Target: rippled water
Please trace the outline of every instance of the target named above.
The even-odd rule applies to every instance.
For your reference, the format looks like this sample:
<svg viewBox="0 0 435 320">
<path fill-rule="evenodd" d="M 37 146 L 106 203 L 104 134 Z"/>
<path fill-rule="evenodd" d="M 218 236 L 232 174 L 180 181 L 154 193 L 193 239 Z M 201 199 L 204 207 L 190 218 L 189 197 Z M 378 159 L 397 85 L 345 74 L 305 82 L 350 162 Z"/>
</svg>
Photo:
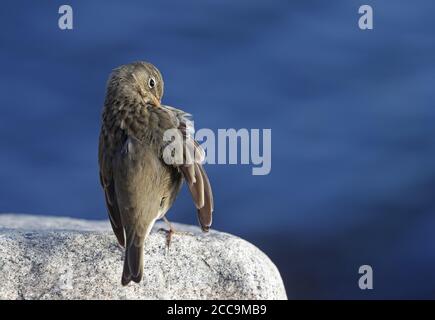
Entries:
<svg viewBox="0 0 435 320">
<path fill-rule="evenodd" d="M 106 79 L 112 68 L 136 60 L 149 60 L 159 67 L 165 78 L 165 103 L 181 107 L 194 114 L 196 128 L 272 128 L 272 170 L 269 176 L 252 176 L 250 166 L 212 165 L 206 166 L 214 188 L 216 201 L 215 228 L 240 235 L 262 248 L 277 264 L 285 280 L 289 297 L 304 298 L 374 298 L 435 298 L 435 200 L 435 89 L 435 38 L 434 1 L 364 1 L 375 8 L 374 31 L 360 31 L 357 26 L 359 2 L 353 1 L 240 1 L 210 1 L 135 2 L 97 1 L 69 1 L 74 10 L 74 31 L 62 31 L 57 28 L 58 4 L 6 2 L 0 13 L 0 109 L 0 211 L 72 216 L 81 218 L 104 219 L 106 214 L 98 179 L 97 158 L 97 139 Z M 187 191 L 183 190 L 169 216 L 176 221 L 196 224 L 195 212 Z M 358 290 L 358 266 L 372 264 L 375 273 L 374 290 L 370 292 Z"/>
</svg>

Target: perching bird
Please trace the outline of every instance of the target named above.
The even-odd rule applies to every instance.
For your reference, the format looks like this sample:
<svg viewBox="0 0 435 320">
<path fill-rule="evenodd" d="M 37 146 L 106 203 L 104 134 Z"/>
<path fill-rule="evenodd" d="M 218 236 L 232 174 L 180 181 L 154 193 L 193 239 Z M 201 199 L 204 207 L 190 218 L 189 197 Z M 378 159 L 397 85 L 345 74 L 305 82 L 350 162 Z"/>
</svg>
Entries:
<svg viewBox="0 0 435 320">
<path fill-rule="evenodd" d="M 208 231 L 212 223 L 213 197 L 209 180 L 201 164 L 204 157 L 204 152 L 192 136 L 188 113 L 161 104 L 164 86 L 162 76 L 158 69 L 148 62 L 136 62 L 116 68 L 109 78 L 103 112 L 99 146 L 100 178 L 112 227 L 120 245 L 126 248 L 121 285 L 126 285 L 132 280 L 137 283 L 141 281 L 143 273 L 143 245 L 156 220 L 163 218 L 173 203 L 184 179 L 186 180 L 198 212 L 198 218 L 203 231 Z M 177 132 L 182 139 L 167 140 L 164 135 L 171 130 Z M 171 162 L 167 160 L 168 155 L 173 157 L 175 152 L 179 155 L 182 149 L 182 161 Z M 172 142 L 177 148 L 165 155 L 165 149 Z"/>
</svg>

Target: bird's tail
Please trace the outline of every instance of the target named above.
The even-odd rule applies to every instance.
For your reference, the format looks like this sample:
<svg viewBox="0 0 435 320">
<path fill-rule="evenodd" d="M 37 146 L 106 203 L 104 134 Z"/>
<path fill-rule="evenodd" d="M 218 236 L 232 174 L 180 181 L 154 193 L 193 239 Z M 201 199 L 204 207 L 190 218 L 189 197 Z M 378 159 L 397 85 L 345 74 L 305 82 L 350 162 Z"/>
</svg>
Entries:
<svg viewBox="0 0 435 320">
<path fill-rule="evenodd" d="M 141 281 L 143 274 L 143 259 L 144 243 L 145 237 L 138 236 L 134 233 L 129 235 L 127 231 L 127 241 L 124 262 L 123 272 L 121 282 L 124 287 L 131 281 L 138 283 Z"/>
</svg>

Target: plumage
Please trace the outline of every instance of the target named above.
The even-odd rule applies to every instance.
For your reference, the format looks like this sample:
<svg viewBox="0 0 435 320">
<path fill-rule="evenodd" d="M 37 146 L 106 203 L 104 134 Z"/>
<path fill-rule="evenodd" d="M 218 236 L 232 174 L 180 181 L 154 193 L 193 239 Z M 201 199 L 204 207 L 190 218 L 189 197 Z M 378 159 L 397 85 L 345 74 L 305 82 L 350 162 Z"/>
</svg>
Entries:
<svg viewBox="0 0 435 320">
<path fill-rule="evenodd" d="M 160 104 L 163 93 L 163 80 L 161 74 L 153 65 L 143 62 L 137 62 L 116 68 L 109 78 L 102 118 L 102 124 L 99 143 L 99 155 L 100 179 L 112 228 L 120 245 L 125 247 L 124 268 L 121 283 L 126 286 L 130 281 L 139 282 L 142 277 L 144 264 L 143 259 L 143 245 L 156 220 L 162 218 L 173 204 L 185 178 L 198 212 L 198 219 L 203 230 L 207 232 L 211 225 L 213 208 L 213 196 L 209 180 L 203 168 L 204 152 L 192 136 L 193 130 L 189 121 L 190 115 L 181 110 Z M 163 139 L 167 130 L 175 130 L 182 138 L 179 142 L 179 150 L 183 151 L 182 163 L 168 163 L 164 157 L 164 151 L 170 142 Z"/>
</svg>

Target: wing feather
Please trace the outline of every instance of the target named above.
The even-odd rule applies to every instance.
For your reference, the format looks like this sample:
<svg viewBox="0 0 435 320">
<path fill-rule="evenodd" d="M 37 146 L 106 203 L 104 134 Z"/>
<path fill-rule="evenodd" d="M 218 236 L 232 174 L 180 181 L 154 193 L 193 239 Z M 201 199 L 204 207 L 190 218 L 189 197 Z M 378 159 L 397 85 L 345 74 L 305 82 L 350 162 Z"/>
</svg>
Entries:
<svg viewBox="0 0 435 320">
<path fill-rule="evenodd" d="M 105 146 L 104 138 L 103 136 L 100 137 L 99 154 L 100 176 L 100 182 L 104 190 L 105 199 L 109 217 L 110 222 L 113 230 L 118 241 L 121 246 L 125 247 L 125 235 L 124 229 L 122 223 L 115 192 L 114 187 L 114 183 L 113 178 L 112 169 L 110 165 L 111 161 Z"/>
<path fill-rule="evenodd" d="M 212 189 L 208 178 L 202 165 L 205 157 L 204 151 L 196 140 L 193 139 L 193 126 L 190 120 L 191 115 L 181 110 L 171 107 L 161 105 L 177 120 L 172 122 L 182 134 L 183 140 L 183 164 L 179 164 L 177 165 L 186 180 L 195 205 L 198 211 L 198 219 L 203 231 L 208 231 L 212 222 L 212 215 L 214 208 Z"/>
</svg>

